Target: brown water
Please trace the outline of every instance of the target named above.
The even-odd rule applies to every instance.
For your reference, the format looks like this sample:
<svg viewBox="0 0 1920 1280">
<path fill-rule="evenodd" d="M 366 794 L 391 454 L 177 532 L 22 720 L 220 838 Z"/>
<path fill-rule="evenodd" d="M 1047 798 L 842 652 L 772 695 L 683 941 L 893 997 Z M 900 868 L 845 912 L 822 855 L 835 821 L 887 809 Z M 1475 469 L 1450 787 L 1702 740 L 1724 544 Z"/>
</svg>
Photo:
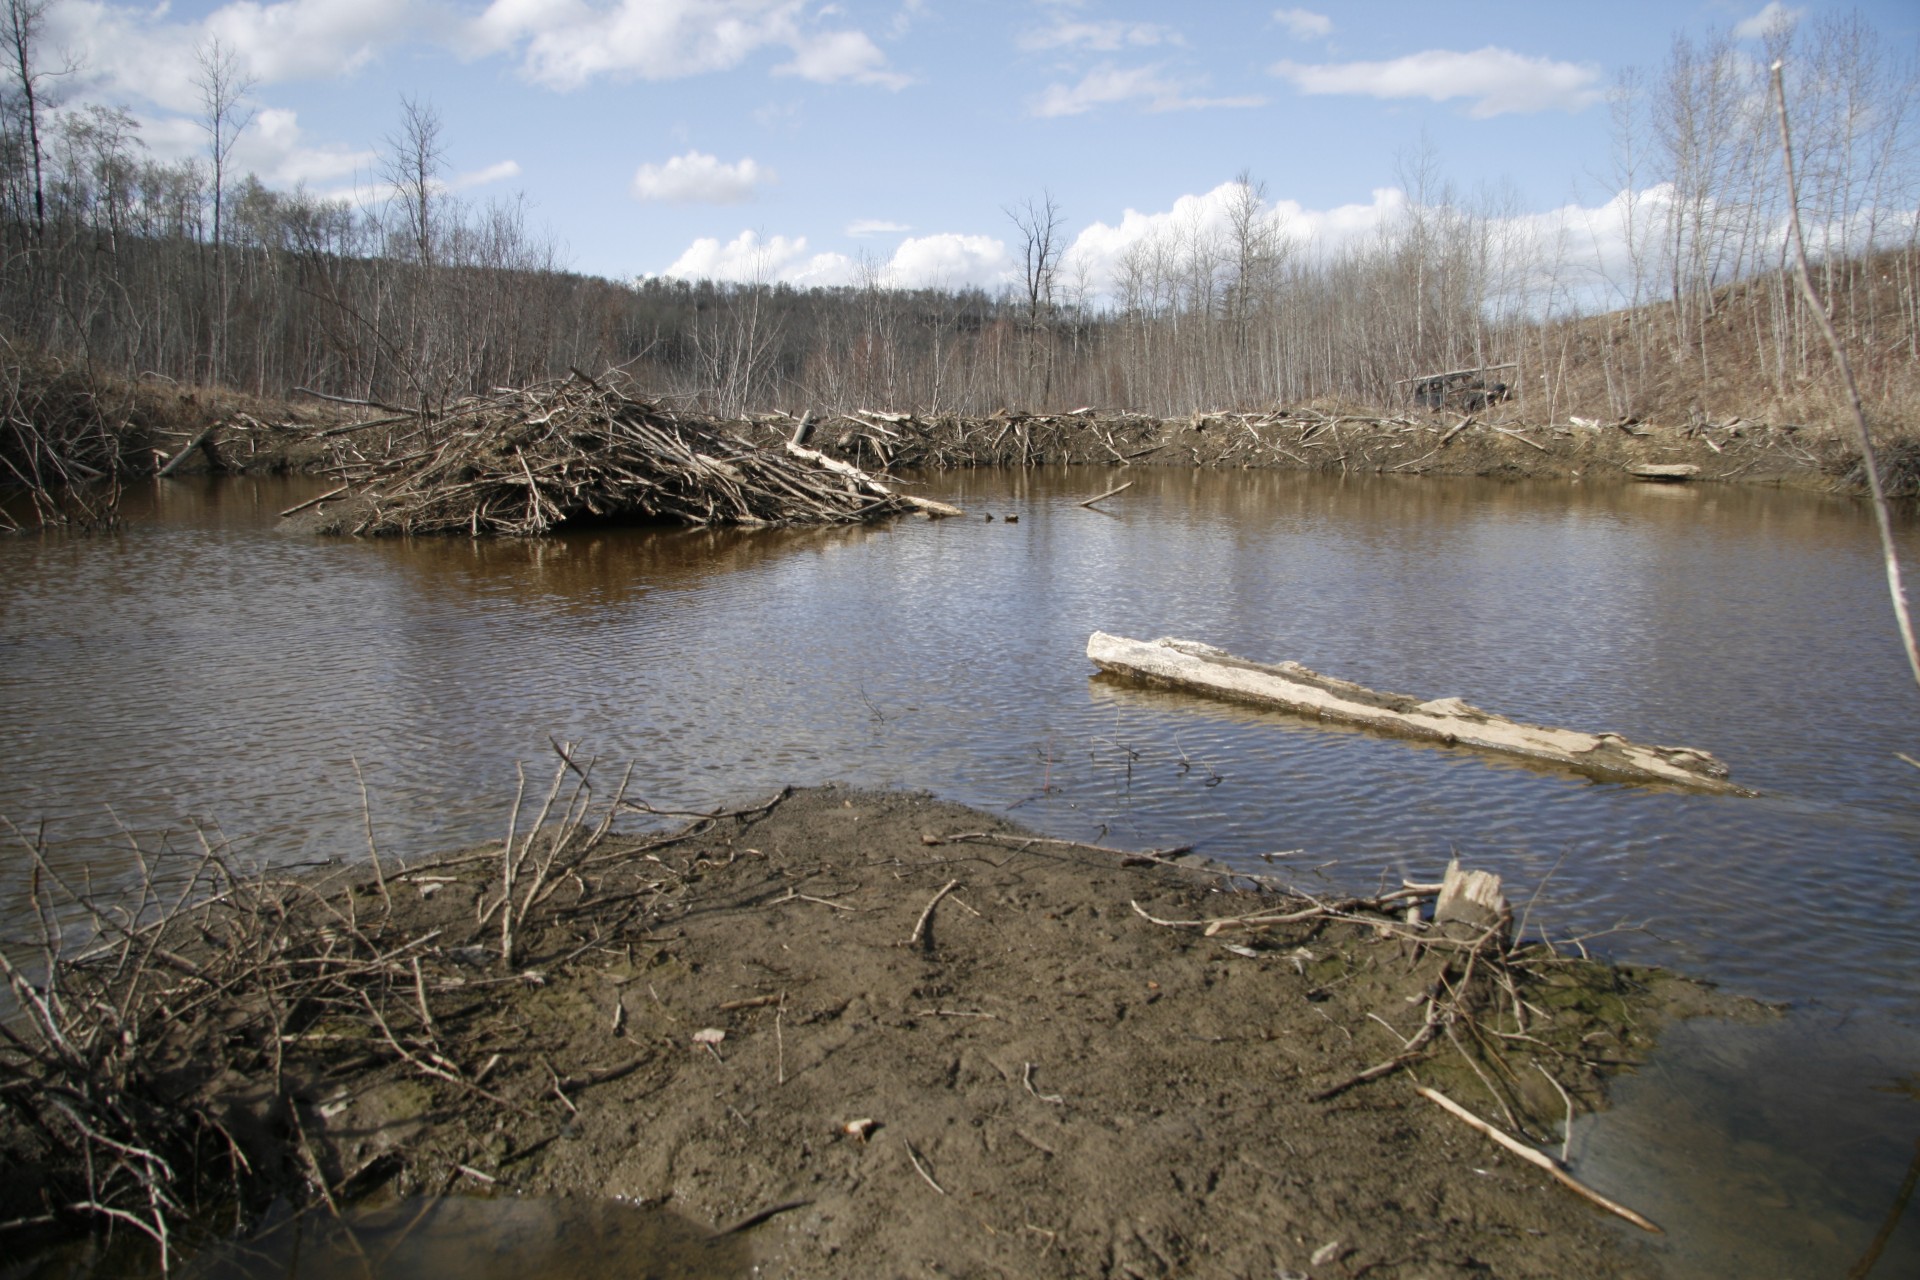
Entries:
<svg viewBox="0 0 1920 1280">
<path fill-rule="evenodd" d="M 1538 898 L 1531 917 L 1558 937 L 1641 924 L 1593 943 L 1620 957 L 1663 962 L 1802 1009 L 1774 1038 L 1651 1093 L 1702 1117 L 1784 1061 L 1807 1103 L 1723 1119 L 1743 1130 L 1714 1169 L 1669 1181 L 1734 1186 L 1756 1143 L 1830 1186 L 1777 1205 L 1721 1196 L 1722 1212 L 1675 1202 L 1682 1273 L 1707 1274 L 1757 1220 L 1819 1222 L 1777 1274 L 1843 1274 L 1879 1229 L 1920 1136 L 1920 1104 L 1894 1086 L 1920 1068 L 1920 771 L 1920 702 L 1896 650 L 1869 518 L 1855 503 L 1808 495 L 1700 487 L 1522 485 L 1139 469 L 1103 515 L 1075 503 L 1112 485 L 1110 471 L 979 472 L 935 479 L 927 491 L 969 507 L 974 519 L 847 530 L 736 533 L 605 530 L 531 544 L 321 542 L 277 530 L 273 512 L 319 489 L 301 480 L 170 483 L 131 503 L 123 535 L 0 540 L 0 815 L 45 827 L 58 860 L 107 880 L 132 868 L 117 821 L 150 846 L 217 826 L 246 858 L 273 863 L 365 856 L 352 759 L 360 761 L 382 850 L 406 856 L 500 834 L 518 759 L 542 770 L 549 734 L 635 768 L 635 788 L 659 807 L 690 808 L 825 780 L 925 788 L 1062 835 L 1143 845 L 1195 841 L 1208 855 L 1344 885 L 1435 869 L 1453 850 Z M 1175 634 L 1409 693 L 1455 695 L 1517 717 L 1714 750 L 1761 799 L 1700 797 L 1607 785 L 1092 681 L 1083 646 L 1094 628 L 1140 637 Z M 1590 1158 L 1664 1166 L 1634 1123 L 1627 1104 L 1583 1132 Z M 1920 1273 L 1920 1231 L 1908 1216 L 1874 1275 Z M 21 928 L 22 877 L 0 868 L 0 930 Z M 1920 561 L 1920 530 L 1906 521 L 1901 538 Z M 1844 1130 L 1844 1159 L 1818 1148 Z"/>
</svg>

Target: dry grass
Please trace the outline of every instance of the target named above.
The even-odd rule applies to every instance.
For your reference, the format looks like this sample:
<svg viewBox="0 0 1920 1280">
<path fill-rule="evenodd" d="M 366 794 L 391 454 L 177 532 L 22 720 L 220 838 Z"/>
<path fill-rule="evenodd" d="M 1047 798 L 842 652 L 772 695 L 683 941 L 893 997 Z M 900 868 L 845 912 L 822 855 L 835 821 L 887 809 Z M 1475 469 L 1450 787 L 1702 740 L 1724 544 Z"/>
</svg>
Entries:
<svg viewBox="0 0 1920 1280">
<path fill-rule="evenodd" d="M 1553 378 L 1557 414 L 1634 418 L 1680 428 L 1733 419 L 1827 429 L 1849 420 L 1846 396 L 1818 327 L 1804 315 L 1789 272 L 1729 285 L 1715 292 L 1713 309 L 1697 327 L 1683 333 L 1671 301 L 1562 322 L 1527 343 L 1528 374 Z M 1920 293 L 1920 257 L 1909 253 L 1889 253 L 1833 267 L 1830 284 L 1834 313 L 1877 435 L 1890 441 L 1920 435 L 1920 338 L 1914 327 L 1916 293 Z"/>
</svg>

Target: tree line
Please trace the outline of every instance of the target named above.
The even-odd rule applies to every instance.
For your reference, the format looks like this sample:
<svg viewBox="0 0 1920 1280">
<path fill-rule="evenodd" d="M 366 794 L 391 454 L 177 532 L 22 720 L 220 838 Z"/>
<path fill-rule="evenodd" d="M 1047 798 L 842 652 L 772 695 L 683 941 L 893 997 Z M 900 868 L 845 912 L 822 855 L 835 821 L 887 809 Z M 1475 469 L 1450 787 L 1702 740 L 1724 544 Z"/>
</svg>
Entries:
<svg viewBox="0 0 1920 1280">
<path fill-rule="evenodd" d="M 445 184 L 444 124 L 430 104 L 404 98 L 380 167 L 382 199 L 358 204 L 269 188 L 230 164 L 251 87 L 230 50 L 204 45 L 196 62 L 205 148 L 197 157 L 162 161 L 146 149 L 133 116 L 112 106 L 56 107 L 65 67 L 43 46 L 44 0 L 0 0 L 6 91 L 0 102 L 0 337 L 95 371 L 283 395 L 296 388 L 416 406 L 579 369 L 625 368 L 646 388 L 728 414 L 763 408 L 879 407 L 965 413 L 1094 405 L 1168 414 L 1336 399 L 1381 406 L 1405 400 L 1405 379 L 1440 370 L 1514 364 L 1520 410 L 1530 416 L 1818 413 L 1825 357 L 1784 269 L 1786 195 L 1764 76 L 1775 57 L 1789 68 L 1802 183 L 1799 206 L 1816 238 L 1823 287 L 1875 404 L 1912 424 L 1920 397 L 1920 174 L 1913 58 L 1893 56 L 1858 16 L 1775 26 L 1755 57 L 1729 34 L 1676 40 L 1663 68 L 1623 75 L 1611 96 L 1614 198 L 1592 226 L 1570 214 L 1525 216 L 1511 193 L 1456 191 L 1430 151 L 1402 158 L 1402 201 L 1367 237 L 1321 246 L 1285 222 L 1258 178 L 1244 172 L 1199 216 L 1134 241 L 1101 278 L 1072 252 L 1064 208 L 1045 194 L 1007 209 L 1017 277 L 999 291 L 890 288 L 872 265 L 847 287 L 801 290 L 773 282 L 613 281 L 569 272 L 518 201 L 460 201 Z"/>
</svg>

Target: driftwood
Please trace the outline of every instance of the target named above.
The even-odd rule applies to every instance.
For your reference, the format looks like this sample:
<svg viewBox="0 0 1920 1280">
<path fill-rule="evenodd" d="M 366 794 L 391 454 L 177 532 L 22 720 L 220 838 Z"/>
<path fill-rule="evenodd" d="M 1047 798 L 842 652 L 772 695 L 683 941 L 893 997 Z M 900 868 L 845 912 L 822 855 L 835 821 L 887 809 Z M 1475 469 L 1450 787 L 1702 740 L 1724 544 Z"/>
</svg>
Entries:
<svg viewBox="0 0 1920 1280">
<path fill-rule="evenodd" d="M 167 462 L 156 473 L 157 478 L 169 478 L 195 451 L 207 446 L 209 440 L 221 424 L 213 423 L 205 426 L 196 434 Z"/>
<path fill-rule="evenodd" d="M 398 435 L 384 455 L 368 461 L 347 443 L 335 471 L 355 492 L 320 526 L 322 533 L 391 534 L 539 535 L 578 520 L 654 521 L 690 525 L 776 525 L 860 522 L 917 511 L 930 515 L 960 514 L 956 508 L 899 494 L 859 469 L 791 443 L 784 448 L 762 447 L 700 421 L 681 418 L 663 405 L 631 397 L 577 372 L 570 379 L 458 401 L 433 415 L 414 414 L 415 430 Z"/>
<path fill-rule="evenodd" d="M 961 508 L 914 496 L 897 494 L 887 486 L 873 479 L 851 465 L 831 458 L 820 452 L 806 448 L 793 440 L 783 446 L 786 453 L 837 475 L 845 477 L 863 492 L 903 502 L 933 519 L 963 515 Z"/>
<path fill-rule="evenodd" d="M 1637 480 L 1659 482 L 1684 482 L 1694 479 L 1700 472 L 1701 468 L 1693 464 L 1638 464 L 1627 468 L 1628 474 Z"/>
<path fill-rule="evenodd" d="M 1472 747 L 1565 768 L 1608 781 L 1668 784 L 1711 793 L 1752 794 L 1728 780 L 1726 767 L 1708 753 L 1690 748 L 1640 745 L 1612 733 L 1587 733 L 1528 724 L 1478 709 L 1458 698 L 1426 700 L 1380 691 L 1321 675 L 1293 661 L 1270 665 L 1248 661 L 1202 643 L 1169 638 L 1146 642 L 1094 632 L 1088 641 L 1087 656 L 1105 672 L 1154 685 L 1275 709 L 1419 740 Z"/>
<path fill-rule="evenodd" d="M 1633 1210 L 1603 1195 L 1576 1179 L 1548 1155 L 1509 1136 L 1459 1105 L 1437 1090 L 1424 1086 L 1415 1086 L 1415 1091 L 1511 1152 L 1546 1171 L 1558 1181 L 1583 1197 L 1651 1233 L 1664 1234 L 1659 1226 Z"/>
</svg>

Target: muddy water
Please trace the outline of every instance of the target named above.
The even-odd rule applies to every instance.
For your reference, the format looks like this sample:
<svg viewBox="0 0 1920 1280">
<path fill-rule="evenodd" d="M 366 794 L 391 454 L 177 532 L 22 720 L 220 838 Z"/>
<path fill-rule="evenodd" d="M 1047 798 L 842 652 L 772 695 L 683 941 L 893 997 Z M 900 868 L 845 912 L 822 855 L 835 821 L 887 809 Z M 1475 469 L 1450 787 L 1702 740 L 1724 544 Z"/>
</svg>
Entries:
<svg viewBox="0 0 1920 1280">
<path fill-rule="evenodd" d="M 1920 771 L 1920 705 L 1894 645 L 1869 519 L 1850 502 L 1766 491 L 1140 472 L 1100 513 L 1075 504 L 1113 484 L 1110 472 L 977 473 L 935 479 L 928 490 L 974 512 L 969 520 L 799 533 L 597 532 L 530 545 L 321 542 L 277 531 L 273 513 L 319 488 L 269 481 L 165 485 L 130 508 L 130 530 L 114 538 L 0 540 L 0 814 L 45 827 L 54 861 L 106 879 L 132 871 L 120 823 L 147 847 L 190 844 L 193 824 L 223 833 L 246 858 L 273 863 L 364 856 L 358 759 L 381 850 L 406 855 L 500 833 L 520 760 L 544 775 L 549 734 L 635 768 L 634 789 L 659 807 L 690 808 L 818 780 L 926 788 L 1063 835 L 1151 845 L 1197 840 L 1205 853 L 1334 885 L 1435 869 L 1452 849 L 1538 896 L 1529 918 L 1560 940 L 1630 926 L 1586 943 L 1620 957 L 1665 962 L 1798 1008 L 1776 1032 L 1727 1033 L 1639 1076 L 1615 1112 L 1581 1128 L 1581 1159 L 1640 1168 L 1677 1274 L 1711 1274 L 1770 1229 L 1781 1274 L 1841 1274 L 1865 1254 L 1886 1221 L 1920 1135 L 1920 929 Z M 1096 682 L 1082 652 L 1093 628 L 1142 637 L 1180 635 L 1409 693 L 1455 695 L 1514 716 L 1714 750 L 1761 799 L 1706 798 L 1606 785 Z M 1899 1218 L 1872 1274 L 1920 1272 L 1920 1223 Z M 21 928 L 22 876 L 0 870 L 0 928 Z"/>
</svg>

